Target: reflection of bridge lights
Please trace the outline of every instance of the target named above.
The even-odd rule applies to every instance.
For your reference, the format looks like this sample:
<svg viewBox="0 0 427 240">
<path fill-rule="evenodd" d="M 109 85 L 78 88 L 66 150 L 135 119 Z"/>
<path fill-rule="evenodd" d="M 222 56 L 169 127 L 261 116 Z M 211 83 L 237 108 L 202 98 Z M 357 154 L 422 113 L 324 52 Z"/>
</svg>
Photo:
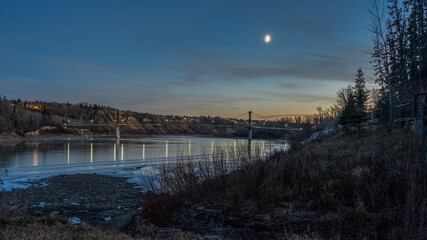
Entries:
<svg viewBox="0 0 427 240">
<path fill-rule="evenodd" d="M 116 144 L 114 144 L 114 161 L 116 161 Z"/>
<path fill-rule="evenodd" d="M 90 161 L 92 164 L 93 160 L 93 143 L 91 143 L 90 156 Z"/>
<path fill-rule="evenodd" d="M 168 140 L 166 140 L 166 150 L 165 153 L 167 159 L 168 157 Z"/>
<path fill-rule="evenodd" d="M 34 149 L 33 154 L 33 166 L 38 166 L 38 156 L 37 149 Z"/>
<path fill-rule="evenodd" d="M 214 155 L 214 141 L 211 141 L 211 143 L 212 155 Z"/>
<path fill-rule="evenodd" d="M 67 164 L 70 164 L 70 144 L 68 141 L 67 148 Z"/>
</svg>

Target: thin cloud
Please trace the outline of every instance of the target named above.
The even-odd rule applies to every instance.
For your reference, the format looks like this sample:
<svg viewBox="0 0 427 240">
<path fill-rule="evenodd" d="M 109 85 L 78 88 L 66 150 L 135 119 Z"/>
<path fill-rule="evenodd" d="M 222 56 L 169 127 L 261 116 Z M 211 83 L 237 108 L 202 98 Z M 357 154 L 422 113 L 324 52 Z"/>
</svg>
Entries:
<svg viewBox="0 0 427 240">
<path fill-rule="evenodd" d="M 258 80 L 264 78 L 275 78 L 279 77 L 295 79 L 302 79 L 345 82 L 350 81 L 354 78 L 354 74 L 358 66 L 369 57 L 363 51 L 363 46 L 352 48 L 343 48 L 340 50 L 336 50 L 334 54 L 328 54 L 320 52 L 298 52 L 285 57 L 277 57 L 265 62 L 257 62 L 257 60 L 248 61 L 249 57 L 242 56 L 242 58 L 229 60 L 225 54 L 221 59 L 216 52 L 213 59 L 208 54 L 203 58 L 197 53 L 197 61 L 189 60 L 189 63 L 182 65 L 182 71 L 187 73 L 181 81 L 197 84 L 206 82 L 227 81 L 237 81 Z"/>
<path fill-rule="evenodd" d="M 281 83 L 278 85 L 282 88 L 289 89 L 297 89 L 302 87 L 302 85 L 298 83 Z"/>
<path fill-rule="evenodd" d="M 267 96 L 272 100 L 277 101 L 298 102 L 303 102 L 330 103 L 334 101 L 335 97 L 331 96 L 316 94 L 303 93 L 293 92 L 284 92 L 270 91 L 258 90 L 253 93 L 258 94 L 262 96 Z"/>
</svg>

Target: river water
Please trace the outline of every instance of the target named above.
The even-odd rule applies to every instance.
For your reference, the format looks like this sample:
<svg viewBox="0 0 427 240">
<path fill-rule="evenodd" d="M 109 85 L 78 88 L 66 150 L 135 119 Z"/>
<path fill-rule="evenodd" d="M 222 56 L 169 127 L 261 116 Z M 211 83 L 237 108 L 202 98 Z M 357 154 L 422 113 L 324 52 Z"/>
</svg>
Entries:
<svg viewBox="0 0 427 240">
<path fill-rule="evenodd" d="M 41 139 L 11 140 L 0 140 L 0 180 L 4 182 L 0 186 L 0 191 L 16 188 L 25 188 L 31 186 L 33 180 L 40 179 L 60 174 L 95 173 L 126 177 L 139 185 L 142 178 L 156 176 L 157 166 L 163 164 L 173 164 L 180 161 L 189 159 L 195 161 L 209 157 L 212 153 L 223 150 L 228 153 L 245 149 L 247 150 L 247 139 L 218 138 L 201 136 L 140 136 L 138 137 L 125 137 L 118 141 L 113 138 L 85 138 L 81 137 L 65 138 Z M 256 149 L 262 152 L 268 152 L 276 148 L 282 148 L 287 149 L 287 143 L 283 141 L 254 140 L 252 150 Z"/>
<path fill-rule="evenodd" d="M 124 138 L 119 141 L 113 138 L 63 138 L 31 140 L 4 140 L 0 141 L 0 168 L 39 167 L 43 166 L 84 164 L 93 165 L 99 163 L 123 163 L 127 161 L 135 161 L 155 163 L 163 163 L 175 158 L 188 158 L 203 155 L 208 155 L 220 149 L 228 151 L 232 151 L 248 141 L 244 139 L 218 138 L 210 137 L 185 136 L 141 136 Z M 272 148 L 277 147 L 285 147 L 286 143 L 282 141 L 254 140 L 253 143 L 261 147 L 261 149 L 267 151 Z"/>
</svg>

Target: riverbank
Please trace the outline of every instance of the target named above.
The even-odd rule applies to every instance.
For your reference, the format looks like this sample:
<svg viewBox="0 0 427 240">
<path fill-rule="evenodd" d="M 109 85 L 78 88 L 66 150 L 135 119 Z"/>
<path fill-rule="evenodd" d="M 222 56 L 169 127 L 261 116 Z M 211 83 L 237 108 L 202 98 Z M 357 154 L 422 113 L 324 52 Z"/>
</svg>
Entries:
<svg viewBox="0 0 427 240">
<path fill-rule="evenodd" d="M 423 219 L 427 216 L 426 205 L 425 179 L 427 171 L 424 143 L 409 131 L 396 130 L 391 134 L 379 127 L 366 127 L 359 139 L 357 132 L 342 130 L 326 133 L 302 145 L 295 146 L 289 152 L 277 151 L 266 157 L 256 155 L 248 162 L 246 147 L 241 149 L 231 159 L 237 165 L 229 167 L 219 153 L 213 162 L 189 163 L 160 167 L 155 181 L 145 181 L 159 184 L 145 185 L 148 192 L 143 193 L 125 178 L 118 178 L 96 174 L 82 174 L 53 177 L 37 181 L 32 187 L 3 194 L 9 201 L 5 208 L 10 216 L 21 212 L 22 216 L 46 216 L 55 215 L 67 218 L 70 222 L 79 220 L 100 228 L 119 231 L 130 237 L 154 239 L 320 239 L 358 239 L 362 238 L 381 239 L 401 239 L 405 234 L 412 239 L 426 239 L 427 224 Z M 70 190 L 63 187 L 70 185 Z"/>
<path fill-rule="evenodd" d="M 138 221 L 138 231 L 135 227 L 135 214 L 141 210 L 141 201 L 142 193 L 139 185 L 131 181 L 126 177 L 110 176 L 99 174 L 74 174 L 70 175 L 62 175 L 39 179 L 28 182 L 30 186 L 24 189 L 16 189 L 0 192 L 0 239 L 138 239 L 161 239 L 165 238 L 172 239 L 204 239 L 196 234 L 192 234 L 170 228 L 166 230 Z"/>
<path fill-rule="evenodd" d="M 142 209 L 139 213 L 138 217 L 149 223 L 165 228 L 177 228 L 181 230 L 234 239 L 392 239 L 427 239 L 427 233 L 427 200 L 426 184 L 427 171 L 425 149 L 425 143 L 411 132 L 396 128 L 392 134 L 380 127 L 365 127 L 360 138 L 357 131 L 344 129 L 328 133 L 304 144 L 296 146 L 288 152 L 277 151 L 265 159 L 253 157 L 249 162 L 242 151 L 235 161 L 243 160 L 239 166 L 231 172 L 220 164 L 211 165 L 204 168 L 196 164 L 162 169 L 158 177 L 160 188 L 154 187 L 143 198 Z M 219 178 L 221 172 L 231 173 Z M 195 174 L 198 170 L 204 173 L 200 175 Z"/>
</svg>

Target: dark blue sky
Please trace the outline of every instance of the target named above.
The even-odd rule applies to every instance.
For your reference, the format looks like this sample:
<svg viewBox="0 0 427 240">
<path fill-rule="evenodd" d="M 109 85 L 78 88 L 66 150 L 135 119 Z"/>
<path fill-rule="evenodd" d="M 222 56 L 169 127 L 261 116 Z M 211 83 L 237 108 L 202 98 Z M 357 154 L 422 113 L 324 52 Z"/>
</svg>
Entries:
<svg viewBox="0 0 427 240">
<path fill-rule="evenodd" d="M 164 114 L 231 116 L 249 110 L 264 114 L 305 113 L 315 112 L 315 106 L 328 106 L 333 103 L 336 91 L 352 82 L 359 65 L 369 73 L 369 51 L 371 47 L 367 9 L 368 0 L 335 0 L 225 1 L 73 1 L 32 1 L 2 0 L 0 4 L 0 94 L 13 98 L 66 102 L 87 102 L 140 111 Z M 272 35 L 272 41 L 267 45 L 263 40 L 266 33 Z"/>
</svg>

